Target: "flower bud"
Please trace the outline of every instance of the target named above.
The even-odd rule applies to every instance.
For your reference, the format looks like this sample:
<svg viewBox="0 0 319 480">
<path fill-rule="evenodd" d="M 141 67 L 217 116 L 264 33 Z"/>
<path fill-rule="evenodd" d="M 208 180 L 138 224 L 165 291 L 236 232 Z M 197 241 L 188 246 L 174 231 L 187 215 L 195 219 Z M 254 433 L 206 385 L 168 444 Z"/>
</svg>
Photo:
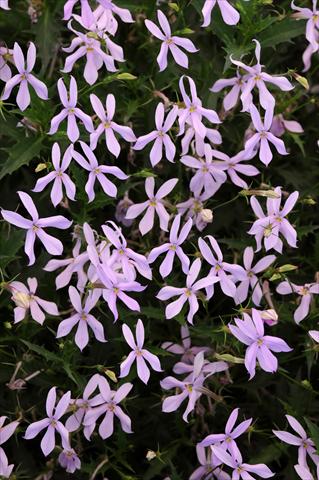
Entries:
<svg viewBox="0 0 319 480">
<path fill-rule="evenodd" d="M 157 456 L 156 452 L 152 450 L 148 450 L 146 455 L 146 459 L 149 461 L 150 461 L 157 457 Z"/>
<path fill-rule="evenodd" d="M 200 213 L 202 220 L 206 223 L 212 223 L 213 219 L 213 214 L 212 210 L 208 209 L 202 209 Z"/>
<path fill-rule="evenodd" d="M 277 312 L 273 309 L 269 309 L 260 312 L 262 320 L 270 326 L 272 326 L 278 323 L 278 317 Z"/>
</svg>

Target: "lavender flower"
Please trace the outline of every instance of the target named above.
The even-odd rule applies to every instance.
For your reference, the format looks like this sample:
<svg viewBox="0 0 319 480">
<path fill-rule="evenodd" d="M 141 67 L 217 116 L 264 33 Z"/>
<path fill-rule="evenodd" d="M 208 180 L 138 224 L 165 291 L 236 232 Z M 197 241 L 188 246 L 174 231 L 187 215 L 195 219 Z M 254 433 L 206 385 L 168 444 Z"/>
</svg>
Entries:
<svg viewBox="0 0 319 480">
<path fill-rule="evenodd" d="M 243 479 L 244 480 L 250 479 L 251 480 L 255 480 L 255 477 L 251 476 L 248 472 L 256 474 L 260 477 L 265 478 L 269 478 L 275 475 L 265 464 L 259 464 L 251 465 L 243 462 L 242 456 L 239 450 L 235 456 L 230 455 L 223 447 L 215 445 L 211 447 L 212 451 L 221 462 L 226 465 L 233 469 L 232 475 L 232 479 L 235 480 Z"/>
<path fill-rule="evenodd" d="M 55 134 L 58 130 L 60 123 L 67 118 L 67 135 L 71 142 L 73 143 L 79 139 L 80 134 L 76 120 L 77 117 L 81 121 L 82 121 L 86 130 L 91 133 L 94 129 L 91 117 L 86 114 L 76 106 L 78 93 L 77 84 L 75 79 L 72 75 L 70 78 L 70 84 L 69 95 L 62 78 L 59 79 L 57 84 L 60 98 L 63 108 L 60 113 L 52 118 L 50 130 L 47 134 L 51 135 Z"/>
<path fill-rule="evenodd" d="M 75 342 L 81 351 L 85 348 L 89 340 L 88 328 L 89 326 L 92 330 L 96 339 L 101 342 L 106 342 L 104 335 L 103 326 L 90 312 L 95 306 L 100 295 L 95 289 L 90 293 L 86 299 L 84 306 L 82 306 L 82 301 L 80 296 L 75 287 L 70 286 L 68 291 L 70 299 L 76 313 L 70 317 L 62 321 L 59 325 L 56 337 L 60 338 L 68 335 L 75 325 L 78 325 L 75 337 Z"/>
<path fill-rule="evenodd" d="M 66 447 L 59 455 L 58 460 L 61 467 L 65 469 L 67 473 L 73 473 L 77 470 L 81 470 L 81 462 L 78 456 L 74 450 L 73 448 Z"/>
<path fill-rule="evenodd" d="M 179 85 L 185 107 L 180 108 L 178 113 L 179 117 L 179 128 L 180 126 L 179 136 L 184 133 L 186 124 L 192 126 L 198 135 L 203 139 L 207 136 L 207 129 L 202 121 L 203 116 L 211 122 L 217 124 L 221 122 L 216 112 L 210 109 L 204 108 L 201 101 L 198 96 L 196 86 L 194 81 L 191 77 L 183 75 L 179 81 Z M 184 79 L 188 80 L 191 95 L 189 96 L 186 92 L 184 84 Z"/>
<path fill-rule="evenodd" d="M 89 410 L 86 414 L 83 423 L 86 426 L 91 426 L 95 429 L 96 422 L 100 416 L 105 414 L 104 418 L 101 423 L 98 431 L 102 439 L 108 438 L 113 434 L 114 426 L 114 415 L 120 420 L 122 430 L 127 433 L 132 433 L 131 426 L 131 421 L 127 414 L 126 415 L 119 405 L 122 401 L 129 393 L 133 386 L 131 383 L 126 383 L 120 386 L 117 391 L 111 390 L 108 382 L 104 377 L 100 377 L 99 384 L 100 393 L 99 398 L 96 402 L 96 407 Z"/>
<path fill-rule="evenodd" d="M 84 70 L 84 78 L 89 85 L 93 85 L 97 81 L 99 68 L 104 64 L 108 72 L 114 72 L 117 70 L 115 66 L 114 61 L 124 62 L 123 49 L 112 41 L 107 35 L 97 31 L 84 34 L 72 28 L 71 21 L 68 24 L 68 28 L 77 35 L 69 47 L 63 49 L 64 52 L 71 53 L 66 59 L 64 68 L 61 72 L 66 73 L 70 73 L 73 69 L 75 62 L 83 56 L 86 56 L 86 64 Z M 105 43 L 107 50 L 110 51 L 111 55 L 104 52 L 101 47 L 102 43 Z M 95 39 L 93 36 L 95 33 Z"/>
<path fill-rule="evenodd" d="M 105 194 L 111 197 L 116 197 L 117 193 L 117 188 L 106 176 L 106 174 L 110 174 L 122 180 L 126 180 L 128 177 L 121 169 L 115 166 L 99 165 L 96 157 L 88 145 L 86 145 L 83 141 L 79 141 L 86 158 L 75 150 L 72 152 L 73 157 L 81 167 L 90 172 L 89 175 L 88 180 L 85 186 L 85 190 L 88 196 L 89 202 L 93 201 L 95 197 L 94 185 L 96 180 L 99 182 Z"/>
<path fill-rule="evenodd" d="M 190 333 L 187 325 L 183 325 L 181 328 L 181 335 L 182 345 L 178 344 L 174 344 L 173 342 L 164 342 L 161 346 L 161 348 L 166 350 L 171 353 L 178 354 L 176 355 L 181 355 L 181 361 L 189 364 L 193 364 L 195 356 L 201 351 L 206 352 L 210 351 L 210 347 L 195 346 L 191 346 L 191 342 Z"/>
<path fill-rule="evenodd" d="M 99 138 L 104 132 L 105 136 L 106 146 L 111 153 L 117 157 L 119 156 L 121 148 L 114 132 L 115 132 L 129 142 L 134 142 L 136 138 L 131 128 L 127 126 L 120 125 L 113 121 L 113 118 L 115 113 L 116 101 L 114 95 L 110 94 L 107 95 L 106 100 L 105 109 L 99 98 L 95 94 L 91 94 L 90 99 L 92 107 L 101 123 L 97 127 L 90 136 L 90 146 L 93 151 L 96 147 Z"/>
<path fill-rule="evenodd" d="M 315 445 L 312 439 L 308 437 L 306 432 L 302 426 L 294 417 L 290 415 L 286 415 L 286 418 L 289 424 L 292 428 L 298 435 L 295 435 L 285 431 L 281 431 L 273 430 L 273 433 L 282 441 L 290 445 L 298 446 L 298 463 L 304 467 L 308 468 L 307 461 L 307 454 L 317 466 L 319 463 L 319 457 L 316 451 Z"/>
<path fill-rule="evenodd" d="M 126 341 L 132 350 L 126 359 L 121 363 L 120 368 L 121 371 L 120 376 L 122 378 L 128 375 L 134 361 L 136 361 L 138 377 L 147 385 L 150 375 L 150 371 L 145 361 L 149 363 L 153 370 L 160 372 L 162 371 L 160 362 L 158 357 L 143 348 L 145 335 L 144 327 L 142 321 L 139 319 L 136 326 L 135 340 L 131 330 L 125 323 L 122 327 L 122 331 Z"/>
<path fill-rule="evenodd" d="M 308 315 L 312 299 L 314 294 L 319 294 L 319 283 L 313 283 L 302 285 L 301 286 L 287 281 L 283 281 L 278 285 L 276 290 L 279 294 L 284 295 L 295 293 L 300 296 L 300 302 L 297 308 L 294 313 L 294 321 L 298 324 Z"/>
<path fill-rule="evenodd" d="M 273 119 L 273 111 L 269 108 L 265 113 L 264 121 L 262 121 L 259 113 L 256 107 L 252 103 L 250 107 L 250 112 L 253 123 L 256 130 L 256 133 L 247 140 L 245 144 L 245 150 L 249 156 L 253 152 L 257 153 L 258 148 L 259 150 L 259 158 L 267 167 L 273 158 L 273 156 L 269 144 L 269 142 L 273 144 L 279 154 L 284 155 L 288 154 L 283 141 L 273 135 L 270 130 Z"/>
<path fill-rule="evenodd" d="M 272 373 L 276 372 L 278 368 L 278 363 L 277 359 L 272 352 L 288 352 L 292 350 L 285 341 L 277 337 L 264 335 L 264 323 L 257 309 L 252 309 L 252 317 L 245 313 L 243 315 L 243 320 L 235 317 L 235 322 L 236 326 L 229 324 L 228 326 L 232 334 L 241 342 L 248 346 L 245 356 L 245 366 L 250 375 L 250 380 L 255 376 L 256 360 L 258 360 L 261 369 L 267 372 Z"/>
<path fill-rule="evenodd" d="M 247 75 L 240 74 L 239 69 L 237 69 L 236 76 L 231 78 L 217 80 L 210 89 L 211 92 L 215 93 L 219 92 L 223 89 L 228 87 L 232 87 L 223 100 L 223 106 L 226 112 L 235 107 L 241 94 L 245 84 L 246 78 L 247 80 Z"/>
<path fill-rule="evenodd" d="M 132 249 L 127 246 L 127 242 L 119 227 L 118 228 L 114 222 L 110 221 L 106 225 L 102 225 L 102 229 L 106 237 L 111 243 L 114 248 L 112 251 L 108 264 L 110 267 L 119 265 L 122 270 L 124 275 L 127 280 L 135 280 L 137 271 L 144 277 L 151 280 L 152 278 L 152 272 L 148 264 L 148 260 L 142 255 L 133 251 Z"/>
<path fill-rule="evenodd" d="M 0 46 L 0 80 L 1 80 L 5 82 L 9 81 L 11 79 L 12 75 L 11 69 L 8 63 L 9 60 L 14 61 L 13 58 L 13 50 L 6 48 L 8 47 Z"/>
<path fill-rule="evenodd" d="M 14 63 L 18 71 L 18 73 L 8 80 L 5 86 L 1 99 L 2 101 L 7 99 L 10 97 L 12 89 L 19 84 L 19 88 L 16 100 L 20 110 L 24 111 L 29 105 L 31 101 L 28 86 L 30 84 L 36 92 L 37 96 L 44 100 L 48 100 L 48 91 L 46 85 L 35 77 L 31 72 L 35 64 L 36 58 L 36 46 L 31 41 L 27 53 L 27 63 L 25 66 L 25 58 L 19 44 L 15 42 L 13 50 L 13 55 Z"/>
<path fill-rule="evenodd" d="M 213 8 L 218 5 L 223 19 L 226 24 L 231 25 L 235 25 L 240 21 L 240 16 L 236 9 L 232 6 L 228 0 L 206 0 L 202 9 L 202 14 L 204 18 L 204 23 L 203 21 L 202 27 L 206 27 L 210 25 L 211 21 L 211 17 Z"/>
<path fill-rule="evenodd" d="M 65 188 L 67 197 L 71 200 L 75 199 L 76 186 L 69 176 L 66 171 L 69 166 L 72 159 L 73 150 L 73 146 L 72 144 L 68 147 L 63 156 L 62 163 L 61 160 L 61 151 L 58 143 L 54 143 L 52 150 L 52 161 L 54 168 L 54 170 L 38 180 L 32 192 L 41 192 L 53 180 L 53 185 L 50 196 L 52 202 L 55 207 L 62 201 L 63 195 L 62 184 Z"/>
<path fill-rule="evenodd" d="M 184 380 L 182 381 L 170 376 L 165 378 L 160 382 L 161 386 L 164 390 L 175 389 L 179 389 L 180 393 L 165 398 L 162 405 L 162 411 L 166 413 L 170 413 L 177 410 L 184 400 L 188 399 L 188 403 L 182 418 L 186 422 L 188 422 L 188 416 L 190 412 L 194 410 L 196 402 L 201 396 L 203 392 L 203 384 L 205 380 L 205 377 L 202 371 L 204 360 L 203 352 L 201 352 L 196 355 L 194 362 L 194 368 L 189 380 Z"/>
<path fill-rule="evenodd" d="M 276 259 L 276 255 L 269 255 L 264 257 L 258 261 L 254 267 L 252 267 L 252 264 L 254 256 L 254 252 L 252 247 L 246 247 L 244 251 L 243 257 L 243 261 L 246 274 L 245 279 L 241 281 L 237 288 L 235 300 L 237 304 L 243 303 L 246 299 L 248 295 L 249 287 L 252 289 L 252 300 L 255 305 L 259 306 L 263 294 L 257 274 L 262 272 L 266 270 Z"/>
<path fill-rule="evenodd" d="M 162 30 L 162 32 L 155 23 L 147 19 L 144 21 L 147 28 L 152 34 L 163 42 L 157 60 L 161 72 L 167 68 L 167 59 L 168 51 L 170 51 L 176 63 L 184 68 L 188 68 L 188 56 L 178 47 L 183 47 L 187 52 L 194 53 L 198 51 L 191 40 L 176 36 L 172 36 L 170 25 L 165 15 L 161 10 L 157 10 L 157 17 Z"/>
<path fill-rule="evenodd" d="M 235 408 L 231 413 L 226 424 L 225 429 L 225 433 L 219 434 L 210 434 L 203 440 L 198 444 L 202 447 L 205 447 L 215 445 L 222 447 L 229 452 L 232 456 L 236 458 L 240 453 L 236 441 L 237 438 L 247 431 L 251 424 L 253 419 L 251 418 L 242 422 L 236 427 L 235 426 L 238 416 L 239 408 Z"/>
<path fill-rule="evenodd" d="M 201 260 L 197 258 L 192 264 L 187 275 L 186 282 L 186 287 L 182 288 L 166 286 L 161 289 L 157 294 L 157 298 L 161 300 L 167 300 L 177 295 L 179 298 L 167 306 L 165 312 L 166 319 L 170 319 L 177 315 L 181 310 L 186 302 L 188 302 L 190 308 L 187 317 L 187 321 L 192 324 L 194 315 L 198 311 L 199 307 L 197 298 L 197 294 L 200 289 L 209 287 L 220 280 L 216 276 L 210 275 L 199 280 L 197 280 L 201 267 Z"/>
<path fill-rule="evenodd" d="M 71 395 L 70 391 L 64 394 L 56 406 L 56 387 L 52 387 L 47 394 L 46 407 L 47 418 L 34 422 L 27 427 L 24 438 L 28 440 L 35 438 L 42 430 L 47 429 L 41 441 L 41 450 L 45 456 L 49 455 L 55 447 L 55 433 L 58 432 L 63 442 L 69 445 L 69 433 L 63 424 L 61 423 L 60 418 L 65 414 L 70 402 Z"/>
<path fill-rule="evenodd" d="M 18 194 L 24 206 L 31 216 L 32 220 L 26 219 L 19 214 L 18 213 L 2 209 L 1 213 L 4 219 L 10 223 L 20 228 L 27 230 L 25 246 L 25 252 L 29 258 L 29 265 L 35 264 L 34 244 L 37 237 L 43 244 L 48 253 L 55 255 L 61 255 L 63 251 L 63 245 L 61 241 L 44 232 L 44 228 L 49 227 L 54 227 L 60 229 L 68 229 L 73 222 L 60 215 L 40 219 L 37 210 L 31 197 L 26 193 L 18 190 Z"/>
<path fill-rule="evenodd" d="M 83 398 L 71 399 L 70 404 L 71 408 L 74 413 L 68 418 L 65 424 L 66 429 L 70 432 L 73 432 L 79 429 L 81 425 L 86 413 L 94 406 L 95 406 L 97 401 L 101 399 L 101 395 L 99 393 L 91 398 L 90 397 L 98 387 L 102 375 L 96 374 L 91 377 L 86 386 L 83 392 Z M 84 426 L 83 434 L 88 441 L 94 429 L 94 424 L 88 426 Z"/>
<path fill-rule="evenodd" d="M 232 275 L 236 276 L 237 280 L 243 280 L 245 277 L 245 272 L 241 266 L 228 263 L 223 261 L 223 255 L 217 242 L 213 236 L 209 235 L 205 237 L 209 240 L 211 248 L 208 245 L 202 238 L 199 238 L 198 243 L 200 251 L 205 260 L 211 265 L 210 275 L 217 279 L 215 283 L 219 281 L 220 282 L 220 286 L 224 294 L 234 298 L 236 293 L 236 286 L 233 280 Z M 208 298 L 212 297 L 214 293 L 214 284 L 207 286 L 206 290 Z M 231 274 L 227 275 L 227 273 Z"/>
<path fill-rule="evenodd" d="M 196 451 L 197 457 L 201 467 L 196 468 L 189 478 L 189 480 L 214 480 L 212 479 L 221 480 L 231 480 L 230 476 L 219 467 L 221 463 L 217 457 L 212 452 L 210 448 L 206 449 L 197 444 Z"/>
<path fill-rule="evenodd" d="M 174 219 L 170 232 L 169 238 L 169 242 L 152 249 L 148 257 L 149 263 L 153 263 L 158 257 L 160 255 L 167 252 L 165 258 L 161 264 L 159 270 L 163 279 L 171 273 L 173 266 L 175 256 L 176 254 L 181 262 L 183 273 L 188 274 L 190 261 L 189 259 L 182 249 L 181 246 L 187 238 L 190 232 L 192 225 L 192 220 L 188 219 L 184 226 L 181 229 L 180 233 L 178 234 L 179 227 L 180 227 L 181 216 L 179 213 Z"/>
<path fill-rule="evenodd" d="M 153 228 L 155 212 L 157 213 L 160 223 L 160 228 L 165 231 L 168 229 L 169 215 L 164 206 L 163 202 L 163 198 L 171 192 L 179 180 L 174 178 L 167 181 L 161 186 L 156 194 L 154 192 L 155 182 L 154 177 L 148 177 L 145 181 L 145 190 L 149 200 L 145 202 L 132 205 L 128 209 L 126 217 L 128 219 L 133 219 L 140 215 L 145 210 L 147 210 L 139 224 L 139 230 L 143 236 Z"/>
<path fill-rule="evenodd" d="M 291 91 L 294 87 L 284 76 L 272 76 L 267 73 L 262 71 L 263 66 L 260 63 L 261 45 L 257 39 L 252 40 L 256 43 L 255 54 L 257 62 L 254 66 L 249 66 L 240 61 L 230 58 L 232 63 L 241 68 L 247 73 L 245 83 L 242 87 L 241 99 L 243 107 L 243 111 L 248 111 L 253 101 L 252 90 L 257 87 L 259 94 L 259 101 L 264 110 L 268 110 L 273 111 L 275 106 L 275 99 L 268 89 L 265 83 L 270 83 L 275 85 L 283 91 Z"/>
<path fill-rule="evenodd" d="M 56 304 L 42 299 L 35 295 L 38 286 L 38 282 L 36 278 L 28 278 L 27 280 L 28 288 L 23 283 L 16 281 L 10 282 L 9 288 L 12 293 L 11 299 L 18 305 L 14 308 L 14 322 L 17 323 L 23 320 L 29 310 L 33 319 L 41 325 L 43 324 L 45 317 L 43 310 L 51 315 L 55 316 L 59 315 L 58 309 Z"/>
<path fill-rule="evenodd" d="M 147 144 L 155 140 L 152 148 L 150 152 L 150 160 L 153 167 L 155 167 L 161 160 L 163 156 L 163 147 L 165 151 L 166 158 L 171 162 L 173 162 L 176 152 L 176 148 L 168 133 L 176 119 L 178 110 L 177 106 L 174 106 L 164 121 L 164 103 L 158 103 L 155 114 L 155 122 L 157 130 L 155 130 L 147 134 L 137 138 L 136 144 L 133 146 L 134 150 L 143 150 Z"/>
<path fill-rule="evenodd" d="M 213 162 L 215 158 L 223 160 L 227 158 L 223 153 L 212 149 L 209 144 L 205 144 L 204 149 L 205 157 L 198 159 L 192 156 L 188 155 L 181 157 L 181 162 L 187 166 L 196 170 L 196 174 L 192 178 L 190 184 L 190 190 L 197 196 L 203 193 L 207 198 L 212 197 L 224 182 L 226 181 L 227 177 L 220 164 Z"/>
<path fill-rule="evenodd" d="M 280 232 L 283 235 L 287 242 L 291 247 L 296 248 L 297 234 L 294 228 L 285 217 L 286 217 L 293 208 L 299 197 L 299 192 L 296 191 L 289 195 L 283 207 L 280 206 L 282 197 L 281 187 L 277 187 L 273 190 L 277 198 L 267 198 L 267 215 L 265 215 L 258 201 L 255 196 L 251 196 L 251 206 L 257 218 L 248 233 L 255 236 L 258 252 L 261 248 L 261 243 L 264 238 L 264 244 L 266 251 L 267 251 L 273 248 L 280 253 L 282 252 L 283 243 L 279 236 Z"/>
<path fill-rule="evenodd" d="M 3 445 L 13 434 L 18 426 L 20 422 L 16 421 L 9 423 L 5 426 L 4 426 L 7 416 L 0 416 L 0 445 Z M 5 478 L 9 478 L 11 474 L 14 467 L 14 464 L 9 465 L 7 457 L 2 447 L 0 446 L 0 476 L 3 476 Z"/>
</svg>

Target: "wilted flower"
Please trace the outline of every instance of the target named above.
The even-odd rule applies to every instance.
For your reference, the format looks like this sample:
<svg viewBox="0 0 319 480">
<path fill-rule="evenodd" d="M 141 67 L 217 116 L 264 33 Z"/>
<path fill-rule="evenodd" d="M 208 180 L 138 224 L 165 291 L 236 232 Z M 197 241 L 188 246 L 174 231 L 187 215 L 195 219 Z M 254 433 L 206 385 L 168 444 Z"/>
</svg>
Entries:
<svg viewBox="0 0 319 480">
<path fill-rule="evenodd" d="M 45 319 L 45 315 L 43 310 L 51 315 L 55 316 L 59 315 L 57 305 L 53 302 L 44 300 L 35 295 L 38 286 L 38 282 L 36 278 L 28 278 L 27 280 L 28 288 L 22 283 L 18 281 L 9 282 L 9 288 L 12 293 L 11 299 L 18 305 L 14 308 L 14 314 L 15 324 L 23 320 L 29 310 L 32 317 L 35 321 L 42 325 Z"/>
</svg>

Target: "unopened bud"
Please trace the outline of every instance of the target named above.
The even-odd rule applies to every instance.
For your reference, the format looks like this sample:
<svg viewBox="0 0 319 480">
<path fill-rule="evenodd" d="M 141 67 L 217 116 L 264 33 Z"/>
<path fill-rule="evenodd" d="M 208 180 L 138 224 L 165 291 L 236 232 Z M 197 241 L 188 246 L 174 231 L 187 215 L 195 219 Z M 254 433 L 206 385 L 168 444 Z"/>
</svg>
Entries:
<svg viewBox="0 0 319 480">
<path fill-rule="evenodd" d="M 277 312 L 273 309 L 269 309 L 260 312 L 262 320 L 270 326 L 272 326 L 278 323 L 278 317 Z"/>
<path fill-rule="evenodd" d="M 36 168 L 35 171 L 37 173 L 38 173 L 46 169 L 47 167 L 46 163 L 39 163 Z"/>
</svg>

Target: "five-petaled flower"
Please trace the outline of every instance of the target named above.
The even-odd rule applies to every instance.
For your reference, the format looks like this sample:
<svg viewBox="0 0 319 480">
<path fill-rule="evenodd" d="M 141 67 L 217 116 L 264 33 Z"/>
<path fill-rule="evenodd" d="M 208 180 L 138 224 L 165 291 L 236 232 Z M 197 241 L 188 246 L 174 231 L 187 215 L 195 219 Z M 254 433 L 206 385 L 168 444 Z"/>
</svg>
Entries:
<svg viewBox="0 0 319 480">
<path fill-rule="evenodd" d="M 53 450 L 55 446 L 55 433 L 58 432 L 62 440 L 65 444 L 69 444 L 69 432 L 59 419 L 66 413 L 69 406 L 71 397 L 71 393 L 70 391 L 64 394 L 56 405 L 56 387 L 52 387 L 48 393 L 46 403 L 46 409 L 47 417 L 41 420 L 32 423 L 26 430 L 24 438 L 28 440 L 35 438 L 42 430 L 47 429 L 41 441 L 41 450 L 45 456 L 49 455 Z"/>
<path fill-rule="evenodd" d="M 154 177 L 148 177 L 145 181 L 145 190 L 149 199 L 142 203 L 135 204 L 129 207 L 126 216 L 127 219 L 133 219 L 140 215 L 145 209 L 146 211 L 143 217 L 139 223 L 139 230 L 143 236 L 153 228 L 155 212 L 157 213 L 160 223 L 160 228 L 165 231 L 168 229 L 169 215 L 165 208 L 163 198 L 170 193 L 178 182 L 178 178 L 173 178 L 165 182 L 158 190 L 156 194 L 154 192 L 155 182 Z"/>
<path fill-rule="evenodd" d="M 52 148 L 52 162 L 54 170 L 43 177 L 37 180 L 36 184 L 32 192 L 42 192 L 49 183 L 53 181 L 53 184 L 50 197 L 52 202 L 55 207 L 62 201 L 63 195 L 62 185 L 65 187 L 66 195 L 70 200 L 75 200 L 76 187 L 74 183 L 66 172 L 66 171 L 69 166 L 72 159 L 73 147 L 72 143 L 66 150 L 61 161 L 61 151 L 58 143 L 56 141 Z"/>
<path fill-rule="evenodd" d="M 281 232 L 290 247 L 297 248 L 297 233 L 286 217 L 294 207 L 299 197 L 299 192 L 296 191 L 289 195 L 283 207 L 281 209 L 281 204 L 282 194 L 281 187 L 276 187 L 274 190 L 275 198 L 267 197 L 267 213 L 266 216 L 258 201 L 255 196 L 252 196 L 250 202 L 257 219 L 253 224 L 248 233 L 255 236 L 258 252 L 261 248 L 262 239 L 266 250 L 274 249 L 281 254 L 284 242 L 278 237 Z"/>
<path fill-rule="evenodd" d="M 20 228 L 27 230 L 24 250 L 29 258 L 29 265 L 35 264 L 34 244 L 37 237 L 40 240 L 47 251 L 53 255 L 61 255 L 63 251 L 63 245 L 61 241 L 50 235 L 45 232 L 44 228 L 51 227 L 62 229 L 68 229 L 73 222 L 68 220 L 63 216 L 59 215 L 50 217 L 40 218 L 37 210 L 31 197 L 26 193 L 18 190 L 18 194 L 24 206 L 31 216 L 31 220 L 26 219 L 19 214 L 18 213 L 2 209 L 1 214 L 6 221 Z"/>
<path fill-rule="evenodd" d="M 84 307 L 82 304 L 82 300 L 80 295 L 74 286 L 69 286 L 69 297 L 75 312 L 72 316 L 62 321 L 59 325 L 56 338 L 60 338 L 68 335 L 75 325 L 78 325 L 75 337 L 75 342 L 80 349 L 82 351 L 88 343 L 89 339 L 88 327 L 90 327 L 93 332 L 96 339 L 101 342 L 106 342 L 103 326 L 90 312 L 95 306 L 100 295 L 96 289 L 90 292 L 85 301 Z"/>
<path fill-rule="evenodd" d="M 185 274 L 188 273 L 190 261 L 188 257 L 184 252 L 181 246 L 188 237 L 189 234 L 192 227 L 192 220 L 189 218 L 181 229 L 178 235 L 181 220 L 181 216 L 179 213 L 174 219 L 170 230 L 169 241 L 159 246 L 152 249 L 148 257 L 149 263 L 153 263 L 157 258 L 160 255 L 166 252 L 165 258 L 161 264 L 159 269 L 162 279 L 166 277 L 172 272 L 175 255 L 177 255 L 181 263 L 182 269 Z"/>
<path fill-rule="evenodd" d="M 137 371 L 138 377 L 147 385 L 150 375 L 150 371 L 146 363 L 147 361 L 154 371 L 160 372 L 162 371 L 160 362 L 157 356 L 156 356 L 144 348 L 143 349 L 145 335 L 144 326 L 140 318 L 136 326 L 136 330 L 135 335 L 136 339 L 135 341 L 132 331 L 125 323 L 122 327 L 123 336 L 132 350 L 124 361 L 120 364 L 120 377 L 125 377 L 128 375 L 134 361 L 136 361 Z"/>
<path fill-rule="evenodd" d="M 198 257 L 192 264 L 186 278 L 186 285 L 184 288 L 167 286 L 162 288 L 157 294 L 157 298 L 164 301 L 170 299 L 171 297 L 178 296 L 179 298 L 166 306 L 165 314 L 166 318 L 170 319 L 176 316 L 182 309 L 184 304 L 188 302 L 190 308 L 187 316 L 187 320 L 189 323 L 193 323 L 193 318 L 199 307 L 197 295 L 201 289 L 210 287 L 215 283 L 219 281 L 218 277 L 211 275 L 211 274 L 199 280 L 197 280 L 201 267 L 201 261 Z"/>
<path fill-rule="evenodd" d="M 148 134 L 138 137 L 133 149 L 136 150 L 143 150 L 147 144 L 154 141 L 153 145 L 150 152 L 150 160 L 153 167 L 155 167 L 161 160 L 163 156 L 163 147 L 165 150 L 166 159 L 173 163 L 176 151 L 176 147 L 167 132 L 170 130 L 176 119 L 178 111 L 177 105 L 170 110 L 164 122 L 164 103 L 159 103 L 156 109 L 155 116 L 156 129 Z"/>
<path fill-rule="evenodd" d="M 113 118 L 115 114 L 116 101 L 113 94 L 108 94 L 106 98 L 105 108 L 100 100 L 95 94 L 91 94 L 90 99 L 92 107 L 96 114 L 100 122 L 96 129 L 90 134 L 90 146 L 93 151 L 96 148 L 99 138 L 104 132 L 107 149 L 116 157 L 118 157 L 121 150 L 120 145 L 115 135 L 116 132 L 127 141 L 130 142 L 134 142 L 136 138 L 131 128 L 114 122 Z"/>
<path fill-rule="evenodd" d="M 188 68 L 188 56 L 178 47 L 183 47 L 187 52 L 194 53 L 198 51 L 192 41 L 188 39 L 172 35 L 170 25 L 165 15 L 161 10 L 157 10 L 157 17 L 162 30 L 153 22 L 147 19 L 144 21 L 147 28 L 152 34 L 163 42 L 157 60 L 161 72 L 167 68 L 167 59 L 168 51 L 170 51 L 176 63 L 184 68 Z"/>
<path fill-rule="evenodd" d="M 264 324 L 259 311 L 253 308 L 251 316 L 246 313 L 243 313 L 243 319 L 235 318 L 235 322 L 236 326 L 229 324 L 228 326 L 232 334 L 241 342 L 248 346 L 245 356 L 245 366 L 250 375 L 250 380 L 255 376 L 256 360 L 258 360 L 261 369 L 267 372 L 272 373 L 276 372 L 278 368 L 278 363 L 277 359 L 272 352 L 288 352 L 292 350 L 285 341 L 280 338 L 264 334 Z"/>
<path fill-rule="evenodd" d="M 16 100 L 20 110 L 24 111 L 29 105 L 31 101 L 28 86 L 30 84 L 36 92 L 37 96 L 44 100 L 48 100 L 48 91 L 46 85 L 35 77 L 31 72 L 35 64 L 36 58 L 36 47 L 31 41 L 27 53 L 27 61 L 25 66 L 25 59 L 21 48 L 17 42 L 15 42 L 13 50 L 13 57 L 14 63 L 19 73 L 8 79 L 3 92 L 1 96 L 1 100 L 5 100 L 9 98 L 12 90 L 18 84 L 19 88 Z"/>
<path fill-rule="evenodd" d="M 51 120 L 49 135 L 53 135 L 57 132 L 61 122 L 67 118 L 67 135 L 70 141 L 74 143 L 80 138 L 80 134 L 76 119 L 77 118 L 82 122 L 86 130 L 90 133 L 94 131 L 93 123 L 91 117 L 83 112 L 82 110 L 77 107 L 78 92 L 77 83 L 74 77 L 70 76 L 70 84 L 69 93 L 68 93 L 63 79 L 61 77 L 57 83 L 58 90 L 61 102 L 64 107 L 59 114 L 55 115 Z"/>
</svg>

